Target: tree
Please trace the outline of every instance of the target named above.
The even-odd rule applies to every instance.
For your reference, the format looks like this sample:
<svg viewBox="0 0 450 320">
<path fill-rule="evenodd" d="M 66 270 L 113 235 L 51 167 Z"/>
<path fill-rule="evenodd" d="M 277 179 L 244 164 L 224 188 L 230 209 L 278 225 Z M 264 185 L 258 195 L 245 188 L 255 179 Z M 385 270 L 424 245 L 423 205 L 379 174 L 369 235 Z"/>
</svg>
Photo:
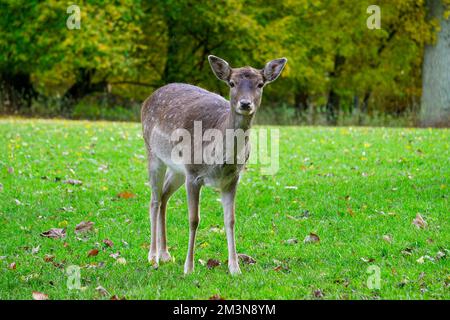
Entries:
<svg viewBox="0 0 450 320">
<path fill-rule="evenodd" d="M 425 126 L 450 126 L 450 24 L 449 13 L 444 14 L 445 8 L 445 3 L 441 0 L 428 0 L 428 5 L 430 16 L 440 22 L 440 30 L 437 36 L 437 42 L 426 46 L 424 55 L 423 66 L 423 91 L 421 103 L 421 124 Z"/>
</svg>

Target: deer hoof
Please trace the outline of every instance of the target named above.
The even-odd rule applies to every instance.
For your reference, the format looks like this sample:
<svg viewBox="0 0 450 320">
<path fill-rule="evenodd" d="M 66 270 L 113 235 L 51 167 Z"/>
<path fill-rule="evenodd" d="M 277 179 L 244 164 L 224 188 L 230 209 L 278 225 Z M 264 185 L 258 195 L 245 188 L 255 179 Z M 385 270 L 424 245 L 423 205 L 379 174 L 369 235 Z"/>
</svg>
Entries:
<svg viewBox="0 0 450 320">
<path fill-rule="evenodd" d="M 158 256 L 157 254 L 150 252 L 148 256 L 148 260 L 149 262 L 155 269 L 158 268 L 159 261 Z"/>
<path fill-rule="evenodd" d="M 159 255 L 159 260 L 164 263 L 165 262 L 169 262 L 173 261 L 173 260 L 169 252 L 167 251 L 163 252 L 160 252 Z"/>
<path fill-rule="evenodd" d="M 194 271 L 194 267 L 192 263 L 185 263 L 184 268 L 184 274 L 186 275 L 190 274 Z"/>
<path fill-rule="evenodd" d="M 241 274 L 241 272 L 240 268 L 238 264 L 231 264 L 233 265 L 229 265 L 229 271 L 231 275 L 237 275 Z"/>
</svg>

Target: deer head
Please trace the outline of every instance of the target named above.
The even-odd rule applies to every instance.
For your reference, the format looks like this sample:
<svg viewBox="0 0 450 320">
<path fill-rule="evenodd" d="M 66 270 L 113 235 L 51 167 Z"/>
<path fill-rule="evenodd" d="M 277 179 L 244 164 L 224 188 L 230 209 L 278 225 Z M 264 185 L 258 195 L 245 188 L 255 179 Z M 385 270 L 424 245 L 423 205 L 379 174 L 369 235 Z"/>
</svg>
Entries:
<svg viewBox="0 0 450 320">
<path fill-rule="evenodd" d="M 267 63 L 263 69 L 256 69 L 251 67 L 233 68 L 224 60 L 211 54 L 208 59 L 212 69 L 217 78 L 227 83 L 230 88 L 230 102 L 232 111 L 244 116 L 250 116 L 254 114 L 260 105 L 264 86 L 269 83 L 277 79 L 281 73 L 287 61 L 286 58 L 275 59 Z"/>
</svg>

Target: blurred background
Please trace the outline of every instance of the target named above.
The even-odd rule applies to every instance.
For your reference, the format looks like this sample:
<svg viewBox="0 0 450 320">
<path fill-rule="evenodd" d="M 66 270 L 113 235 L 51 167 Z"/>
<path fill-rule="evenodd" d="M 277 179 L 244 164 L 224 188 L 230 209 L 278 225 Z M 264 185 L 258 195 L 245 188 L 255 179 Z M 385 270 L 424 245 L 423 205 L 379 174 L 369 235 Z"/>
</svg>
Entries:
<svg viewBox="0 0 450 320">
<path fill-rule="evenodd" d="M 0 113 L 5 115 L 139 121 L 140 105 L 156 88 L 171 82 L 184 82 L 200 86 L 226 96 L 228 92 L 227 86 L 215 78 L 208 64 L 207 55 L 213 54 L 223 58 L 234 67 L 248 65 L 261 69 L 266 62 L 274 58 L 287 57 L 289 61 L 281 78 L 266 88 L 257 120 L 260 124 L 370 125 L 405 126 L 449 126 L 450 104 L 450 0 L 391 0 L 376 1 L 381 10 L 381 29 L 368 29 L 367 20 L 371 15 L 366 9 L 375 1 L 356 0 L 293 0 L 281 1 L 261 0 L 197 1 L 187 0 L 147 1 L 133 0 L 111 1 L 0 1 Z M 71 15 L 66 9 L 73 4 L 80 6 L 80 29 L 68 29 L 67 21 Z"/>
</svg>

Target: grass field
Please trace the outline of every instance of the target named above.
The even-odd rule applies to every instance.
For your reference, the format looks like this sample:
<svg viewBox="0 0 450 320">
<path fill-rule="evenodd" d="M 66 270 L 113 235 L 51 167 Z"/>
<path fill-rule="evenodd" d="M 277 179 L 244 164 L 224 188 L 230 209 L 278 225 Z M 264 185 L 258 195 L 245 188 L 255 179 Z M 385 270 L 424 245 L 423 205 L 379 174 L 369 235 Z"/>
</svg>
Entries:
<svg viewBox="0 0 450 320">
<path fill-rule="evenodd" d="M 128 299 L 207 299 L 214 295 L 232 299 L 450 299 L 450 225 L 448 200 L 450 173 L 450 130 L 364 128 L 280 127 L 280 169 L 275 176 L 260 176 L 258 166 L 251 165 L 244 174 L 238 191 L 236 232 L 238 252 L 252 256 L 258 262 L 253 265 L 241 265 L 242 275 L 233 277 L 228 274 L 226 244 L 219 195 L 211 189 L 202 189 L 201 220 L 197 240 L 195 273 L 183 276 L 183 264 L 187 248 L 188 232 L 187 208 L 184 188 L 175 194 L 168 206 L 168 242 L 175 262 L 162 265 L 156 271 L 147 262 L 150 231 L 148 214 L 149 190 L 147 182 L 146 160 L 140 125 L 135 123 L 119 123 L 0 119 L 0 299 L 31 299 L 33 290 L 47 294 L 50 299 L 109 299 L 114 295 Z M 68 290 L 67 267 L 80 266 L 81 289 Z M 66 228 L 66 237 L 62 239 L 45 238 L 39 235 L 52 228 Z M 76 235 L 75 226 L 82 221 L 94 221 L 93 231 Z M 379 267 L 380 273 L 380 289 L 368 288 L 367 281 Z M 200 264 L 199 260 L 217 259 L 223 264 L 212 269 Z M 421 229 L 411 223 L 419 212 L 428 225 Z M 320 242 L 305 244 L 303 240 L 312 232 L 320 236 Z M 83 185 L 66 184 L 68 179 L 81 180 Z M 106 238 L 114 242 L 111 248 L 103 243 Z M 120 251 L 120 256 L 109 256 Z"/>
</svg>

